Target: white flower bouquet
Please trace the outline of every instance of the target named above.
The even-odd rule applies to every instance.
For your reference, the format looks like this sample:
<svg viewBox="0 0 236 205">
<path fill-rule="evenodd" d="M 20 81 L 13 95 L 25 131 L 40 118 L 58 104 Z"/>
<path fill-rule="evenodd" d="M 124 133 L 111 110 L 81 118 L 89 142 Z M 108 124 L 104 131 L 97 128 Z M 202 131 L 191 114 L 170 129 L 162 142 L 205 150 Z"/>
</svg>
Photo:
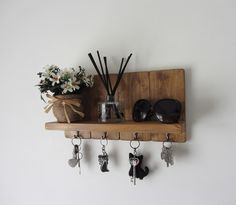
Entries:
<svg viewBox="0 0 236 205">
<path fill-rule="evenodd" d="M 54 96 L 56 95 L 73 94 L 81 94 L 81 91 L 86 87 L 92 87 L 94 82 L 93 80 L 93 76 L 91 75 L 86 75 L 85 70 L 85 69 L 79 66 L 78 70 L 73 68 L 65 69 L 61 70 L 58 66 L 54 65 L 48 65 L 44 67 L 44 72 L 39 72 L 38 75 L 40 79 L 38 86 L 41 93 L 42 94 L 47 93 L 50 91 Z"/>
<path fill-rule="evenodd" d="M 52 108 L 52 110 L 58 122 L 65 122 L 69 123 L 73 122 L 77 122 L 81 120 L 85 117 L 83 102 L 82 90 L 87 87 L 92 87 L 94 82 L 92 75 L 86 75 L 85 70 L 81 66 L 77 69 L 72 68 L 66 69 L 61 70 L 58 66 L 54 65 L 44 66 L 44 72 L 39 72 L 38 75 L 40 79 L 38 86 L 41 93 L 41 97 L 44 100 L 42 97 L 42 94 L 46 94 L 48 101 L 48 105 L 44 109 L 47 114 Z"/>
</svg>

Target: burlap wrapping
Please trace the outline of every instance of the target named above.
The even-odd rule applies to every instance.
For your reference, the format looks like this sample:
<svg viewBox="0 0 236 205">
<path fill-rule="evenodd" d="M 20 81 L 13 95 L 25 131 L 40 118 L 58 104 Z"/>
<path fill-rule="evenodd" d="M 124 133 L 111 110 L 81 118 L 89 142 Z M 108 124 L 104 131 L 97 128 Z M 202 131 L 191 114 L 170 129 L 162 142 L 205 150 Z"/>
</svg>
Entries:
<svg viewBox="0 0 236 205">
<path fill-rule="evenodd" d="M 62 95 L 52 96 L 48 94 L 46 95 L 49 99 L 48 104 L 44 109 L 47 114 L 52 108 L 54 114 L 57 119 L 58 122 L 66 122 L 68 123 L 81 121 L 80 120 L 85 117 L 84 116 L 82 103 L 82 99 L 81 95 Z"/>
</svg>

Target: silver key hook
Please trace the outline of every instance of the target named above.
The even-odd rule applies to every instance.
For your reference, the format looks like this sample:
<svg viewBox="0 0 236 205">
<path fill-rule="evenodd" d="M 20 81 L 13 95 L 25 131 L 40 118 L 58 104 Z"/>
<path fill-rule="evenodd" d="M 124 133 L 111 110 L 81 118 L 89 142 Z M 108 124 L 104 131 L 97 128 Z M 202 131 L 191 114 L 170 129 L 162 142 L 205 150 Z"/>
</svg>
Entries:
<svg viewBox="0 0 236 205">
<path fill-rule="evenodd" d="M 82 143 L 82 138 L 80 134 L 79 135 L 79 131 L 77 135 L 73 135 L 75 136 L 71 139 L 71 142 L 73 146 L 78 145 L 80 148 L 80 146 Z M 78 144 L 74 143 L 74 140 L 76 140 L 79 139 L 79 143 Z"/>
<path fill-rule="evenodd" d="M 140 145 L 140 141 L 138 139 L 138 133 L 137 132 L 133 135 L 136 135 L 133 137 L 135 138 L 130 141 L 130 147 L 136 151 L 137 147 L 138 149 Z M 137 144 L 135 147 L 134 142 L 138 143 Z"/>
<path fill-rule="evenodd" d="M 108 142 L 107 136 L 107 132 L 104 132 L 104 136 L 102 135 L 100 140 L 100 144 L 103 146 L 107 146 Z"/>
<path fill-rule="evenodd" d="M 163 146 L 168 147 L 166 148 L 170 148 L 172 145 L 172 140 L 170 138 L 170 134 L 168 133 L 166 133 L 166 139 L 167 140 L 163 141 Z"/>
<path fill-rule="evenodd" d="M 168 133 L 166 133 L 166 141 L 170 141 L 170 134 Z"/>
</svg>

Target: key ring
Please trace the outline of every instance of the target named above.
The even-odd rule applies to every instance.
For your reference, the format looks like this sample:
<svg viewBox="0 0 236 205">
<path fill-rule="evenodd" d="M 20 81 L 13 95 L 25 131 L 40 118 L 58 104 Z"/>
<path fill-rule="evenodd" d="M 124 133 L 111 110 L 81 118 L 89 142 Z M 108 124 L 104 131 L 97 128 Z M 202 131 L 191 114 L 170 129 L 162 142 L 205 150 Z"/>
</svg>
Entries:
<svg viewBox="0 0 236 205">
<path fill-rule="evenodd" d="M 80 161 L 83 157 L 83 155 L 80 151 L 78 154 L 78 158 Z"/>
<path fill-rule="evenodd" d="M 134 140 L 133 138 L 130 142 L 130 147 L 135 150 L 140 146 L 140 141 L 138 139 L 138 133 L 135 133 L 135 135 Z M 135 146 L 131 143 L 135 142 L 138 144 Z"/>
<path fill-rule="evenodd" d="M 74 135 L 74 138 L 71 139 L 71 142 L 73 146 L 77 145 L 74 143 L 74 140 L 79 139 L 79 144 L 76 144 L 79 146 L 79 148 L 82 142 L 81 135 L 80 136 L 78 132 L 78 135 Z"/>
<path fill-rule="evenodd" d="M 108 145 L 107 134 L 105 131 L 104 136 L 102 136 L 100 140 L 100 144 L 103 146 L 107 146 Z"/>
<path fill-rule="evenodd" d="M 165 148 L 170 148 L 172 145 L 172 141 L 170 139 L 169 133 L 166 133 L 166 139 L 167 140 L 163 141 L 163 146 L 167 147 Z"/>
</svg>

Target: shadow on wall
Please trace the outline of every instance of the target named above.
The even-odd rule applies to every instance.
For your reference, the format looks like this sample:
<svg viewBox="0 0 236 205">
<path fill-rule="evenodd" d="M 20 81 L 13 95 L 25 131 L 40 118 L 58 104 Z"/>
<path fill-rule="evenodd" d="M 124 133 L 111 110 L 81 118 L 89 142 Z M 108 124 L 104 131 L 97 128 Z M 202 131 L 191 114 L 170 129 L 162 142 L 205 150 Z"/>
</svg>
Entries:
<svg viewBox="0 0 236 205">
<path fill-rule="evenodd" d="M 115 167 L 118 167 L 120 165 L 119 158 L 119 150 L 117 149 L 117 145 L 116 147 L 112 142 L 112 145 L 108 154 L 110 158 L 110 159 Z"/>
<path fill-rule="evenodd" d="M 152 148 L 150 150 L 150 143 L 152 143 L 151 147 L 155 147 L 155 149 L 159 147 L 159 142 L 140 142 L 141 144 L 140 150 L 138 151 L 138 155 L 143 155 L 142 169 L 143 168 L 146 166 L 149 168 L 149 172 L 148 176 L 151 177 L 149 176 L 155 175 L 155 174 L 159 168 L 160 164 L 160 160 L 159 156 L 155 156 L 153 153 Z M 161 148 L 160 151 L 161 153 Z M 157 161 L 156 159 L 157 157 Z"/>
<path fill-rule="evenodd" d="M 144 156 L 143 161 L 143 169 L 146 165 L 149 169 L 149 176 L 152 176 L 150 175 L 155 174 L 159 167 L 159 163 L 158 162 L 152 163 L 150 163 L 152 156 L 153 158 L 153 153 L 148 152 L 144 152 L 143 155 Z"/>
<path fill-rule="evenodd" d="M 93 159 L 92 154 L 92 152 L 90 143 L 86 140 L 85 139 L 83 146 L 83 155 L 85 160 L 84 161 L 88 166 L 92 166 L 92 157 Z"/>
<path fill-rule="evenodd" d="M 186 92 L 186 126 L 187 141 L 191 140 L 192 136 L 192 130 L 196 123 L 197 123 L 203 119 L 204 117 L 208 116 L 212 113 L 214 113 L 217 107 L 217 100 L 211 95 L 210 90 L 212 89 L 208 89 L 207 85 L 203 84 L 199 84 L 200 80 L 200 78 L 197 82 L 193 79 L 197 79 L 194 73 L 192 68 L 185 68 L 185 80 L 186 86 L 185 84 Z M 201 92 L 199 97 L 199 91 Z"/>
</svg>

